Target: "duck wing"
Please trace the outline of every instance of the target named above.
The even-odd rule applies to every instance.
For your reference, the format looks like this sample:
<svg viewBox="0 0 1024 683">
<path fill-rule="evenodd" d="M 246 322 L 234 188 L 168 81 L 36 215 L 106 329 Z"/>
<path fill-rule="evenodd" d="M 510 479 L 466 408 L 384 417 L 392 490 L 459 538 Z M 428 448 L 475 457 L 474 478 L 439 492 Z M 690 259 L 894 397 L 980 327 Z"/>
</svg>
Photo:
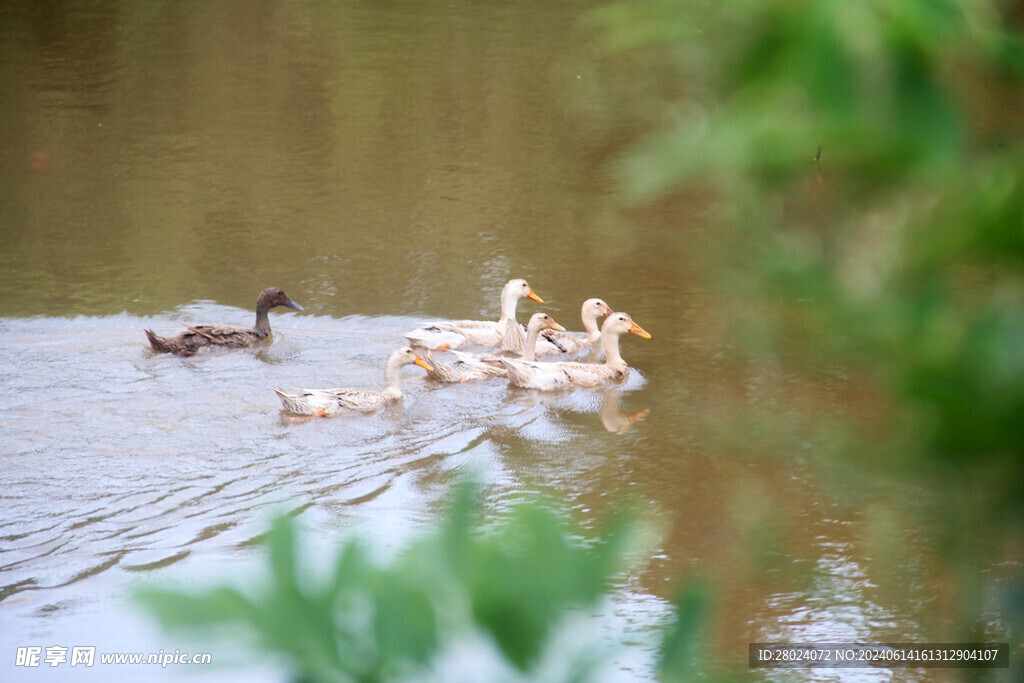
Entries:
<svg viewBox="0 0 1024 683">
<path fill-rule="evenodd" d="M 452 351 L 458 361 L 453 365 L 461 374 L 460 381 L 476 380 L 500 376 L 506 376 L 507 372 L 500 357 L 490 354 L 479 355 L 457 351 Z"/>
<path fill-rule="evenodd" d="M 554 330 L 544 330 L 538 340 L 535 352 L 537 356 L 552 355 L 576 356 L 591 346 L 588 342 L 585 334 L 577 333 L 570 333 Z"/>
<path fill-rule="evenodd" d="M 502 336 L 498 322 L 484 321 L 460 320 L 462 321 L 436 321 L 402 334 L 412 346 L 419 346 L 426 349 L 437 350 L 446 345 L 449 349 L 458 348 L 466 344 L 471 344 L 489 346 L 500 346 Z"/>
<path fill-rule="evenodd" d="M 429 349 L 424 352 L 424 358 L 432 370 L 427 371 L 427 375 L 434 380 L 453 383 L 461 380 L 462 374 L 456 364 L 440 360 L 439 361 Z"/>
<path fill-rule="evenodd" d="M 332 415 L 348 411 L 369 412 L 380 408 L 390 401 L 382 392 L 345 388 L 323 389 L 298 389 L 288 392 L 279 387 L 274 389 L 286 409 L 295 413 L 307 415 Z"/>
<path fill-rule="evenodd" d="M 518 359 L 502 359 L 508 371 L 509 382 L 517 386 L 545 391 L 568 387 L 597 387 L 609 381 L 624 378 L 628 370 L 620 370 L 601 364 L 566 362 L 548 362 L 544 363 L 525 361 Z"/>
<path fill-rule="evenodd" d="M 188 326 L 187 330 L 174 337 L 160 337 L 151 330 L 145 330 L 151 346 L 155 351 L 185 356 L 191 356 L 206 346 L 249 347 L 265 338 L 253 330 L 219 325 L 206 325 L 202 326 Z"/>
</svg>

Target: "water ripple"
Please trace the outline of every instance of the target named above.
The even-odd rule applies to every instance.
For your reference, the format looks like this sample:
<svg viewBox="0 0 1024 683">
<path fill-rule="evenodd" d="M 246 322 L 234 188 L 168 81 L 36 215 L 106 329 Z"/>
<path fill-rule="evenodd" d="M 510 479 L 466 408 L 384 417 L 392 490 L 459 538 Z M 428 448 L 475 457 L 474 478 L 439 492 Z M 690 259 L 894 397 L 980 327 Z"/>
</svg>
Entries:
<svg viewBox="0 0 1024 683">
<path fill-rule="evenodd" d="M 0 320 L 0 365 L 6 390 L 0 400 L 0 429 L 5 434 L 0 488 L 4 511 L 0 517 L 0 602 L 24 592 L 45 593 L 116 570 L 138 574 L 163 568 L 205 553 L 221 553 L 250 544 L 268 513 L 285 505 L 315 512 L 310 518 L 330 528 L 353 515 L 373 515 L 376 526 L 400 535 L 429 516 L 435 505 L 411 505 L 410 500 L 437 501 L 451 478 L 464 470 L 493 470 L 486 476 L 502 478 L 507 443 L 518 440 L 557 446 L 595 429 L 602 400 L 595 392 L 549 396 L 510 390 L 503 381 L 451 386 L 429 381 L 417 368 L 403 371 L 404 402 L 379 413 L 290 424 L 271 389 L 276 385 L 381 387 L 383 358 L 403 342 L 399 333 L 421 322 L 408 318 L 351 316 L 343 319 L 289 313 L 274 316 L 275 343 L 258 350 L 215 351 L 187 359 L 150 353 L 141 330 L 150 327 L 165 333 L 181 328 L 176 320 L 149 320 L 130 316 L 12 319 Z M 242 316 L 238 310 L 197 301 L 174 313 L 175 319 L 228 321 Z"/>
</svg>

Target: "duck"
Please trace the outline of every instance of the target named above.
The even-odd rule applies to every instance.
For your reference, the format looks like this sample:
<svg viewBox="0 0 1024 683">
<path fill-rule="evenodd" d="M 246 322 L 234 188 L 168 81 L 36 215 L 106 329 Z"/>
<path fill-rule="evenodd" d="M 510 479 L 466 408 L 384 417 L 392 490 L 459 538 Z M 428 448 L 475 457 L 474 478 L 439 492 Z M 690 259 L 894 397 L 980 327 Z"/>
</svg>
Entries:
<svg viewBox="0 0 1024 683">
<path fill-rule="evenodd" d="M 582 337 L 577 333 L 570 333 L 563 331 L 545 331 L 536 350 L 537 355 L 543 356 L 557 353 L 569 356 L 576 356 L 585 351 L 597 351 L 601 333 L 597 323 L 597 318 L 613 315 L 613 311 L 604 301 L 598 298 L 591 298 L 584 301 L 581 308 L 581 317 L 585 333 Z"/>
<path fill-rule="evenodd" d="M 607 317 L 601 328 L 601 341 L 606 357 L 604 364 L 555 361 L 544 363 L 505 358 L 501 362 L 507 367 L 509 383 L 520 387 L 548 391 L 569 387 L 596 387 L 613 380 L 621 380 L 627 376 L 629 368 L 619 353 L 619 337 L 628 332 L 649 340 L 652 336 L 637 325 L 627 313 L 620 312 Z"/>
<path fill-rule="evenodd" d="M 382 391 L 364 390 L 348 388 L 314 389 L 301 389 L 287 391 L 279 387 L 274 389 L 286 410 L 298 414 L 324 417 L 349 412 L 373 412 L 402 398 L 402 394 L 399 388 L 399 380 L 402 367 L 409 365 L 417 365 L 430 372 L 434 369 L 409 347 L 402 347 L 391 352 L 386 360 L 384 369 L 385 387 Z"/>
<path fill-rule="evenodd" d="M 507 375 L 507 371 L 501 361 L 500 357 L 492 354 L 476 355 L 451 349 L 457 360 L 453 363 L 435 360 L 432 350 L 426 350 L 423 355 L 434 370 L 427 374 L 434 379 L 445 382 L 465 382 L 499 376 L 503 377 Z M 522 359 L 529 361 L 535 360 L 535 351 L 540 333 L 544 330 L 561 331 L 566 329 L 545 313 L 539 312 L 532 315 L 527 327 L 527 336 Z M 450 350 L 443 346 L 441 350 Z"/>
<path fill-rule="evenodd" d="M 545 303 L 534 291 L 525 279 L 512 279 L 504 287 L 501 294 L 501 316 L 497 322 L 468 320 L 434 322 L 402 334 L 412 346 L 430 350 L 440 350 L 443 345 L 453 350 L 467 344 L 495 347 L 505 351 L 522 353 L 526 338 L 522 327 L 516 319 L 516 308 L 520 299 L 528 298 L 539 303 Z"/>
<path fill-rule="evenodd" d="M 151 348 L 156 352 L 173 354 L 181 356 L 192 356 L 205 347 L 219 347 L 240 348 L 251 347 L 269 338 L 271 333 L 268 315 L 269 310 L 280 305 L 300 311 L 302 307 L 294 301 L 280 288 L 270 287 L 260 293 L 257 300 L 255 326 L 251 329 L 238 328 L 220 325 L 187 326 L 188 330 L 173 337 L 161 337 L 149 329 L 145 329 Z"/>
</svg>

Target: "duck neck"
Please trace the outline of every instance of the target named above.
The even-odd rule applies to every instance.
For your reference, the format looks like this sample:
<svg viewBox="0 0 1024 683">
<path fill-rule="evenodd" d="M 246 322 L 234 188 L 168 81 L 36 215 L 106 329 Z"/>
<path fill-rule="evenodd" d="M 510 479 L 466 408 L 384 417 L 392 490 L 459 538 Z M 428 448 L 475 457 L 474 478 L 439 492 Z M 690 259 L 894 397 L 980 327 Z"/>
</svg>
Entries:
<svg viewBox="0 0 1024 683">
<path fill-rule="evenodd" d="M 621 356 L 619 350 L 619 334 L 602 334 L 601 339 L 606 358 L 605 365 L 618 369 L 627 366 Z"/>
<path fill-rule="evenodd" d="M 254 330 L 258 336 L 263 337 L 270 335 L 271 331 L 268 313 L 271 306 L 269 302 L 261 297 L 257 302 L 256 313 L 256 321 Z"/>
<path fill-rule="evenodd" d="M 508 291 L 503 291 L 501 301 L 501 314 L 499 322 L 504 322 L 511 321 L 516 322 L 516 311 L 519 298 L 514 292 Z"/>
<path fill-rule="evenodd" d="M 584 309 L 581 315 L 584 328 L 587 334 L 587 341 L 591 343 L 598 341 L 601 337 L 601 334 L 597 324 L 597 316 L 590 314 Z"/>
<path fill-rule="evenodd" d="M 385 366 L 384 378 L 385 382 L 385 387 L 383 393 L 389 396 L 397 398 L 401 396 L 401 392 L 399 388 L 399 382 L 402 365 L 390 358 Z"/>
<path fill-rule="evenodd" d="M 521 358 L 527 361 L 535 361 L 536 344 L 541 330 L 538 327 L 528 326 L 525 344 Z"/>
</svg>

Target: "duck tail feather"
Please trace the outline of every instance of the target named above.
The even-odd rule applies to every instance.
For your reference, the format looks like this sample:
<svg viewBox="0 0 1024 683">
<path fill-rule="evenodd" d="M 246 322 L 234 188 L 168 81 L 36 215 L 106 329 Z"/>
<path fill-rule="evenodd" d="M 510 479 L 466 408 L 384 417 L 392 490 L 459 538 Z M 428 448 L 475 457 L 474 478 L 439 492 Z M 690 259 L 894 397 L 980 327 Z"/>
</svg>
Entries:
<svg viewBox="0 0 1024 683">
<path fill-rule="evenodd" d="M 145 332 L 148 338 L 150 345 L 154 351 L 165 353 L 172 353 L 173 351 L 167 343 L 165 339 L 155 334 L 152 330 L 146 329 Z"/>
</svg>

